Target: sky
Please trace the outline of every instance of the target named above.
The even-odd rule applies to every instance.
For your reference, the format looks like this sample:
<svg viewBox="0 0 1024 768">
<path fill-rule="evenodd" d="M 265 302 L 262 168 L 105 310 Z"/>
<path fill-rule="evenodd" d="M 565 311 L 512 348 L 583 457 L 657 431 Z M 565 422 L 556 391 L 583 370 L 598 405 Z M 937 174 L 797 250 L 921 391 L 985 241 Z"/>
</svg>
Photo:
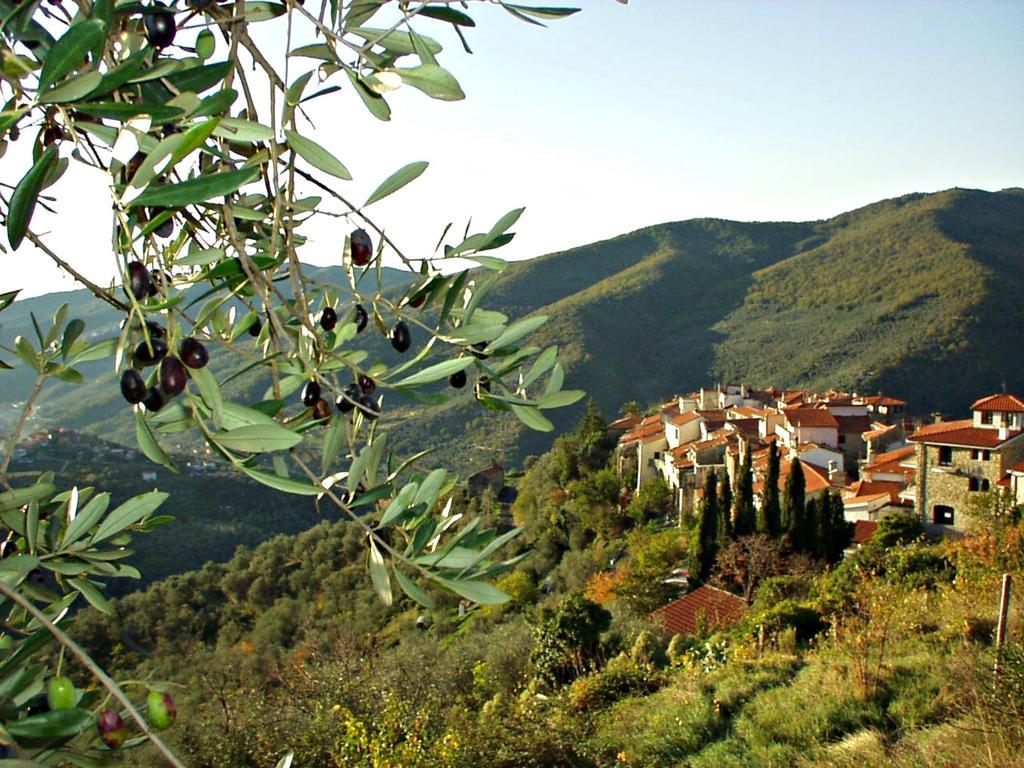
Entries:
<svg viewBox="0 0 1024 768">
<path fill-rule="evenodd" d="M 543 29 L 520 22 L 496 7 L 470 3 L 477 26 L 466 35 L 475 53 L 467 56 L 447 24 L 424 20 L 417 28 L 446 46 L 438 60 L 457 77 L 468 97 L 457 103 L 436 102 L 407 87 L 392 94 L 393 121 L 384 124 L 367 115 L 354 95 L 345 92 L 310 103 L 310 136 L 339 156 L 356 178 L 338 184 L 339 193 L 361 202 L 390 172 L 415 159 L 431 162 L 421 179 L 367 210 L 405 252 L 415 256 L 431 254 L 446 223 L 454 222 L 453 232 L 484 230 L 509 209 L 526 206 L 513 242 L 498 253 L 519 260 L 582 245 L 657 223 L 700 217 L 752 220 L 822 219 L 884 198 L 961 186 L 991 190 L 1024 185 L 1024 4 L 1015 0 L 914 1 L 631 0 L 582 0 L 583 11 Z M 33 223 L 55 250 L 91 279 L 107 285 L 116 271 L 109 236 L 110 201 L 101 175 L 77 168 L 52 187 L 60 217 L 39 213 Z M 24 296 L 76 288 L 27 243 L 15 254 L 0 254 L 0 292 L 22 287 Z M 352 226 L 341 219 L 327 217 L 309 228 L 310 241 L 299 258 L 320 265 L 340 263 L 343 238 Z M 27 168 L 27 142 L 18 142 L 0 161 L 1 180 L 12 184 Z M 256 26 L 254 37 L 272 51 L 286 49 L 281 23 Z M 309 59 L 290 59 L 289 81 L 315 65 Z"/>
</svg>

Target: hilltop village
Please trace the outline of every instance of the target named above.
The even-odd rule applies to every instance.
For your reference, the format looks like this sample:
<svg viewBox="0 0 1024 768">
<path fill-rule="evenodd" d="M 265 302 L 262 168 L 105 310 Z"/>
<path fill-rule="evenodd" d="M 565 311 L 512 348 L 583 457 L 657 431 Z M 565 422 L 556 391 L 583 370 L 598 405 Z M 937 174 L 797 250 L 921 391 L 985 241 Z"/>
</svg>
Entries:
<svg viewBox="0 0 1024 768">
<path fill-rule="evenodd" d="M 637 490 L 650 478 L 661 477 L 671 489 L 676 510 L 682 515 L 697 511 L 708 474 L 725 472 L 734 484 L 749 450 L 754 486 L 754 504 L 762 505 L 772 444 L 780 457 L 778 480 L 781 493 L 795 459 L 803 472 L 807 500 L 838 493 L 842 499 L 846 521 L 855 524 L 854 544 L 869 540 L 880 519 L 895 513 L 916 515 L 931 535 L 961 534 L 969 523 L 971 506 L 988 500 L 1024 505 L 1024 398 L 1009 394 L 995 394 L 980 398 L 970 406 L 971 419 L 923 423 L 908 416 L 908 402 L 882 394 L 865 396 L 854 393 L 772 389 L 758 390 L 741 384 L 716 387 L 670 398 L 649 416 L 630 415 L 609 424 L 609 431 L 618 441 L 618 473 L 625 483 Z"/>
</svg>

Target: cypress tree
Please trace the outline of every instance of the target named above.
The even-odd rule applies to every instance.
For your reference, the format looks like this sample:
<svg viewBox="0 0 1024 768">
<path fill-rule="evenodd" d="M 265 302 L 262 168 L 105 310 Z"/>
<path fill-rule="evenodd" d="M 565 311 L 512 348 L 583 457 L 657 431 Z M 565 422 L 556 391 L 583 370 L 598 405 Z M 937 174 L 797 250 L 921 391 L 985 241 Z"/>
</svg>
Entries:
<svg viewBox="0 0 1024 768">
<path fill-rule="evenodd" d="M 706 582 L 710 575 L 717 553 L 718 520 L 719 512 L 717 494 L 717 474 L 710 471 L 705 478 L 703 499 L 697 524 L 691 536 L 690 559 L 688 579 L 690 589 L 692 589 Z"/>
<path fill-rule="evenodd" d="M 827 532 L 823 537 L 823 556 L 828 564 L 835 564 L 842 558 L 844 549 L 849 545 L 852 538 L 852 525 L 845 520 L 845 508 L 840 492 L 829 495 Z"/>
<path fill-rule="evenodd" d="M 753 493 L 753 474 L 751 448 L 750 442 L 747 441 L 743 464 L 739 467 L 737 481 L 737 489 L 735 501 L 735 521 L 734 525 L 736 536 L 748 535 L 754 532 L 756 523 Z"/>
<path fill-rule="evenodd" d="M 731 512 L 733 495 L 727 471 L 723 471 L 719 486 L 718 507 L 719 511 L 718 520 L 718 546 L 723 548 L 734 535 Z"/>
<path fill-rule="evenodd" d="M 780 524 L 781 516 L 779 486 L 780 461 L 778 449 L 774 441 L 769 448 L 768 461 L 761 506 L 758 512 L 758 531 L 767 533 L 772 536 L 778 536 L 780 532 Z"/>
<path fill-rule="evenodd" d="M 827 495 L 819 500 L 812 497 L 807 502 L 804 518 L 804 525 L 800 535 L 800 539 L 798 548 L 817 558 L 822 557 L 823 547 L 822 539 L 827 530 L 828 524 L 822 518 L 827 519 L 831 511 L 831 505 Z"/>
<path fill-rule="evenodd" d="M 802 468 L 798 458 L 794 457 L 790 465 L 790 472 L 786 481 L 781 507 L 783 523 L 783 528 L 789 535 L 795 546 L 800 539 L 798 531 L 804 527 L 806 501 L 805 496 L 805 479 Z"/>
</svg>

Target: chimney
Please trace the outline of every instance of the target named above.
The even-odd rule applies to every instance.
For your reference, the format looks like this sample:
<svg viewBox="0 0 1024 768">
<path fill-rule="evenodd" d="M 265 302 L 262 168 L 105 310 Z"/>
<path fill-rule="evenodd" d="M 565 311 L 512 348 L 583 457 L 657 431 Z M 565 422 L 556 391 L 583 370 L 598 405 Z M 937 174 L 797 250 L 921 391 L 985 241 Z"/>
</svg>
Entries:
<svg viewBox="0 0 1024 768">
<path fill-rule="evenodd" d="M 830 483 L 834 485 L 840 484 L 842 480 L 842 474 L 838 468 L 836 460 L 829 460 L 828 465 L 828 478 Z"/>
</svg>

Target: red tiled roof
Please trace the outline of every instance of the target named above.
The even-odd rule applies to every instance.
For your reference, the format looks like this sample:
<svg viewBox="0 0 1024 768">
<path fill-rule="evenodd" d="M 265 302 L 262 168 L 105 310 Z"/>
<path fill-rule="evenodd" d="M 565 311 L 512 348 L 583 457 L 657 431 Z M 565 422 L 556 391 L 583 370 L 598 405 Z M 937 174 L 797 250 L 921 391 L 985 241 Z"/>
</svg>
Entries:
<svg viewBox="0 0 1024 768">
<path fill-rule="evenodd" d="M 1024 474 L 1024 459 L 1008 468 L 1008 472 L 1011 472 L 1020 474 Z"/>
<path fill-rule="evenodd" d="M 631 414 L 614 421 L 607 425 L 607 430 L 629 430 L 640 424 L 641 420 L 639 416 Z"/>
<path fill-rule="evenodd" d="M 649 621 L 660 623 L 664 622 L 665 633 L 670 635 L 679 634 L 685 636 L 696 634 L 700 625 L 707 629 L 716 629 L 731 625 L 739 621 L 746 612 L 747 606 L 744 600 L 728 592 L 704 584 L 695 590 L 653 612 L 645 618 Z"/>
<path fill-rule="evenodd" d="M 883 436 L 889 432 L 896 429 L 896 425 L 887 425 L 876 423 L 871 424 L 872 429 L 863 433 L 862 438 L 866 441 L 870 441 Z"/>
<path fill-rule="evenodd" d="M 995 394 L 980 399 L 971 406 L 971 410 L 1006 412 L 1024 412 L 1024 399 L 1014 395 L 1004 394 Z"/>
<path fill-rule="evenodd" d="M 876 531 L 878 526 L 878 522 L 861 520 L 855 522 L 855 526 L 853 539 L 853 543 L 860 544 L 867 542 L 872 538 Z"/>
<path fill-rule="evenodd" d="M 873 470 L 879 471 L 881 466 L 895 463 L 898 464 L 916 453 L 916 446 L 911 445 L 907 445 L 875 456 L 872 463 L 863 467 L 862 470 L 868 471 Z"/>
<path fill-rule="evenodd" d="M 670 420 L 673 425 L 681 426 L 701 418 L 703 418 L 701 414 L 695 411 L 689 411 L 675 416 Z"/>
<path fill-rule="evenodd" d="M 664 426 L 658 413 L 642 420 L 638 426 L 622 435 L 619 439 L 619 443 L 628 443 L 640 441 L 648 441 L 652 435 L 659 434 L 663 434 Z"/>
<path fill-rule="evenodd" d="M 984 448 L 995 448 L 1020 435 L 1022 430 L 1009 431 L 1006 437 L 1000 437 L 1000 430 L 992 428 L 982 428 L 974 427 L 972 421 L 968 419 L 927 425 L 908 437 L 908 440 L 932 444 Z"/>
<path fill-rule="evenodd" d="M 908 404 L 904 401 L 883 395 L 873 396 L 865 397 L 864 400 L 866 404 L 877 407 L 880 406 L 904 406 Z"/>
<path fill-rule="evenodd" d="M 825 409 L 813 408 L 787 408 L 783 412 L 790 423 L 809 428 L 824 427 L 838 427 L 838 423 L 835 417 Z"/>
<path fill-rule="evenodd" d="M 904 487 L 902 483 L 890 481 L 872 481 L 860 480 L 851 486 L 852 495 L 845 498 L 852 501 L 862 500 L 868 497 L 873 497 L 883 494 L 887 494 L 893 503 L 897 503 L 899 499 L 899 493 Z"/>
</svg>

